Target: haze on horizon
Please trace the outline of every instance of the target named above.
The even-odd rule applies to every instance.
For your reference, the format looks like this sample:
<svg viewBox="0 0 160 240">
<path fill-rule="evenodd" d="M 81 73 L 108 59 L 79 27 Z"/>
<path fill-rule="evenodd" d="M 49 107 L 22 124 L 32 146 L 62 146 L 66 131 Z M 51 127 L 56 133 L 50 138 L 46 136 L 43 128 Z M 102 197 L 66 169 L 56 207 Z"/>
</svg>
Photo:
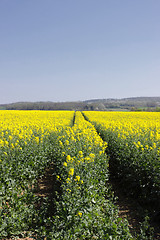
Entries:
<svg viewBox="0 0 160 240">
<path fill-rule="evenodd" d="M 76 1 L 70 0 L 66 1 L 50 0 L 26 0 L 7 0 L 5 1 L 0 1 L 0 104 L 7 103 L 25 101 L 51 101 L 56 102 L 75 101 L 93 99 L 120 98 L 149 96 L 160 96 L 160 0 L 138 0 L 132 1 L 124 0 L 120 1 L 116 0 L 111 1 L 105 0 L 88 0 Z"/>
</svg>

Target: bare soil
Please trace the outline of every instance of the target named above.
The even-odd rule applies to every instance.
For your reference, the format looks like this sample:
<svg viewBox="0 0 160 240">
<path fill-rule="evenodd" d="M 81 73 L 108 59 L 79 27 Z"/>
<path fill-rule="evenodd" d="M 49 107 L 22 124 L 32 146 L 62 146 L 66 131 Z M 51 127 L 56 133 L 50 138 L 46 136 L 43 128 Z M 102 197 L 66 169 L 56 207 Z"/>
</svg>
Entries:
<svg viewBox="0 0 160 240">
<path fill-rule="evenodd" d="M 127 196 L 123 190 L 123 189 L 120 183 L 114 179 L 110 178 L 109 183 L 111 184 L 116 200 L 115 204 L 118 206 L 119 212 L 119 217 L 121 217 L 123 219 L 127 219 L 129 224 L 130 231 L 132 235 L 132 236 L 136 236 L 136 234 L 140 232 L 141 223 L 144 221 L 144 208 L 139 203 L 136 199 Z M 156 222 L 152 222 L 150 226 L 154 228 L 155 235 L 154 233 L 154 239 L 152 240 L 160 240 L 160 223 Z"/>
</svg>

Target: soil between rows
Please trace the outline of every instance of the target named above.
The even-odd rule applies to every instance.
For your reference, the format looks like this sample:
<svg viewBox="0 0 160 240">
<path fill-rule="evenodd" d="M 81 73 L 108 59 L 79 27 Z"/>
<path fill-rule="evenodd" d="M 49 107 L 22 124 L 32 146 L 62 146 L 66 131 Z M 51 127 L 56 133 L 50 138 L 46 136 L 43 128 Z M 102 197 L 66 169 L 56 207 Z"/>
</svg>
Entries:
<svg viewBox="0 0 160 240">
<path fill-rule="evenodd" d="M 119 210 L 119 217 L 123 219 L 127 219 L 129 223 L 130 232 L 134 237 L 140 230 L 140 224 L 143 220 L 143 218 L 141 214 L 143 211 L 142 206 L 140 206 L 138 202 L 130 197 L 126 196 L 121 187 L 120 183 L 110 176 L 109 183 L 111 186 L 112 191 L 113 189 L 115 200 L 115 206 L 116 204 Z M 43 203 L 44 199 L 48 198 L 48 211 L 50 215 L 53 215 L 55 210 L 53 202 L 55 189 L 55 178 L 53 174 L 54 172 L 54 165 L 52 164 L 51 163 L 50 167 L 46 168 L 44 176 L 38 180 L 37 186 L 35 191 L 36 197 L 37 195 L 40 199 L 39 203 L 37 204 L 36 208 L 40 208 Z M 155 231 L 155 235 L 154 239 L 159 240 L 160 238 L 160 230 L 159 226 L 160 225 L 154 224 Z M 16 239 L 18 240 L 33 240 L 38 239 L 35 234 L 31 234 L 31 237 L 20 237 Z M 1 239 L 4 240 L 10 240 L 15 238 L 11 238 L 9 239 Z M 47 240 L 45 237 L 43 240 Z"/>
<path fill-rule="evenodd" d="M 127 196 L 120 182 L 114 178 L 113 178 L 111 174 L 109 181 L 109 183 L 112 187 L 116 201 L 115 200 L 115 205 L 118 207 L 119 211 L 119 217 L 121 217 L 123 219 L 127 219 L 127 220 L 129 224 L 129 228 L 132 235 L 132 236 L 136 236 L 136 234 L 140 232 L 141 223 L 144 221 L 145 211 L 146 209 L 135 199 L 129 196 Z M 152 240 L 160 240 L 160 222 L 158 221 L 156 222 L 151 222 L 149 226 L 154 228 L 154 239 Z"/>
</svg>

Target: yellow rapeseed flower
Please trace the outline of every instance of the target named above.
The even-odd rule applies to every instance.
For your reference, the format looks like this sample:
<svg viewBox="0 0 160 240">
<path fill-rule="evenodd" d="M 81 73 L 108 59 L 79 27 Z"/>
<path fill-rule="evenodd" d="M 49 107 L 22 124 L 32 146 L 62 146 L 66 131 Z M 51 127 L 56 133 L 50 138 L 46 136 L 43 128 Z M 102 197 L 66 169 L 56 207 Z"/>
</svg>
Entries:
<svg viewBox="0 0 160 240">
<path fill-rule="evenodd" d="M 80 176 L 76 176 L 75 179 L 75 181 L 79 181 L 80 180 Z"/>
<path fill-rule="evenodd" d="M 64 161 L 63 166 L 67 167 L 67 163 L 65 162 Z"/>
<path fill-rule="evenodd" d="M 65 141 L 66 145 L 69 145 L 69 141 L 67 140 Z"/>
<path fill-rule="evenodd" d="M 82 217 L 82 212 L 79 211 L 76 216 Z"/>
<path fill-rule="evenodd" d="M 70 178 L 67 178 L 66 181 L 68 184 L 70 182 Z"/>
<path fill-rule="evenodd" d="M 57 174 L 57 180 L 61 179 L 60 178 L 59 174 L 58 176 Z"/>
<path fill-rule="evenodd" d="M 71 159 L 71 156 L 69 155 L 67 155 L 66 160 L 68 163 Z"/>
<path fill-rule="evenodd" d="M 65 152 L 62 152 L 62 156 L 65 156 Z"/>
<path fill-rule="evenodd" d="M 73 176 L 74 172 L 74 168 L 70 168 L 69 173 L 69 175 Z"/>
<path fill-rule="evenodd" d="M 67 192 L 71 192 L 71 190 L 70 189 L 66 189 Z"/>
</svg>

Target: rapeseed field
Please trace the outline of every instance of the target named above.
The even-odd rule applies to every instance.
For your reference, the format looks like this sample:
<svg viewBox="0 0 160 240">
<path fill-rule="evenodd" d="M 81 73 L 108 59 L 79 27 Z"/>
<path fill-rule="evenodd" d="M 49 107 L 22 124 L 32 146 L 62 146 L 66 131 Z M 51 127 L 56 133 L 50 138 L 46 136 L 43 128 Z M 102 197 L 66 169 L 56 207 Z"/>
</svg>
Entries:
<svg viewBox="0 0 160 240">
<path fill-rule="evenodd" d="M 127 220 L 123 220 L 119 217 L 117 208 L 114 204 L 113 194 L 108 184 L 109 174 L 110 170 L 114 171 L 117 178 L 124 179 L 137 188 L 140 193 L 141 198 L 150 201 L 148 194 L 156 200 L 159 195 L 159 182 L 160 126 L 160 115 L 157 113 L 123 113 L 89 112 L 60 111 L 0 111 L 0 219 L 0 235 L 1 239 L 13 238 L 23 236 L 33 236 L 37 239 L 69 239 L 73 240 L 84 239 L 114 239 L 116 240 L 141 239 L 140 236 L 135 237 L 130 234 L 129 227 Z M 51 213 L 48 206 L 49 201 L 48 197 L 42 198 L 36 195 L 38 180 L 43 178 L 46 168 L 49 168 L 51 163 L 54 167 L 53 180 L 52 207 Z M 136 190 L 132 190 L 134 195 L 138 194 Z"/>
</svg>

